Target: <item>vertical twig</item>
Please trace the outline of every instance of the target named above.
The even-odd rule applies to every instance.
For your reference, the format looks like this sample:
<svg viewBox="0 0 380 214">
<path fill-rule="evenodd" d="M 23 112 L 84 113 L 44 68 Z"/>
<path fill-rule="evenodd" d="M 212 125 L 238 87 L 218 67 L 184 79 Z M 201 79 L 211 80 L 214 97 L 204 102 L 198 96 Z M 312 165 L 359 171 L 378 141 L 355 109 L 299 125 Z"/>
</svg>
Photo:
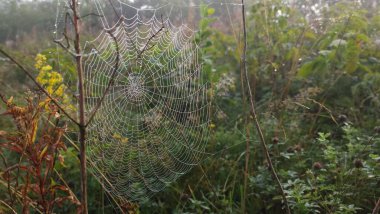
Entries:
<svg viewBox="0 0 380 214">
<path fill-rule="evenodd" d="M 80 18 L 77 6 L 78 6 L 78 0 L 71 0 L 71 8 L 73 12 L 73 20 L 75 35 L 74 45 L 76 56 L 75 55 L 76 64 L 78 79 L 79 101 L 79 132 L 80 154 L 80 163 L 81 185 L 81 212 L 84 214 L 88 214 L 87 195 L 87 177 L 86 154 L 86 147 L 85 143 L 86 137 L 86 130 L 84 98 L 84 81 L 82 65 L 82 59 L 80 43 L 80 37 L 79 20 Z"/>
<path fill-rule="evenodd" d="M 247 210 L 246 206 L 247 204 L 247 197 L 248 193 L 247 189 L 248 185 L 249 167 L 250 151 L 250 139 L 249 120 L 249 115 L 246 115 L 244 119 L 245 132 L 246 138 L 245 159 L 244 173 L 243 190 L 243 196 L 241 208 L 242 208 L 242 213 L 245 214 Z M 241 66 L 240 78 L 241 80 L 241 84 L 242 102 L 243 107 L 242 109 L 244 114 L 246 111 L 247 102 L 246 97 L 246 90 L 244 86 L 245 84 L 244 71 Z M 239 44 L 239 48 L 241 48 L 240 43 Z M 242 67 L 242 62 L 241 65 Z"/>
<path fill-rule="evenodd" d="M 243 52 L 241 57 L 241 61 L 242 65 L 241 68 L 245 75 L 248 92 L 249 97 L 250 101 L 251 112 L 261 143 L 264 150 L 267 161 L 269 165 L 270 170 L 275 180 L 281 191 L 287 214 L 291 214 L 290 210 L 286 196 L 286 195 L 283 188 L 276 171 L 274 167 L 270 156 L 269 153 L 262 130 L 258 120 L 254 104 L 254 99 L 252 94 L 250 85 L 249 80 L 246 57 L 247 47 L 247 37 L 246 24 L 245 7 L 244 0 L 241 0 L 242 6 L 242 10 L 243 32 L 243 38 L 244 42 L 243 47 Z"/>
</svg>

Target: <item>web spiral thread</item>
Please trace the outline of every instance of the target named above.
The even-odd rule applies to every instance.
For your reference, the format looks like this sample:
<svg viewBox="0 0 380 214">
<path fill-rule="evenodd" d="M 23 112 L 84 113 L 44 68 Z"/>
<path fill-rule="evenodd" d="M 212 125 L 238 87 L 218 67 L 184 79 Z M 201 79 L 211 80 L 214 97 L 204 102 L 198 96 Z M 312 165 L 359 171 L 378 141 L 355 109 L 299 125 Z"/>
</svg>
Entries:
<svg viewBox="0 0 380 214">
<path fill-rule="evenodd" d="M 86 43 L 84 51 L 90 53 L 83 61 L 85 82 L 86 110 L 88 114 L 94 111 L 113 77 L 114 81 L 88 128 L 87 139 L 87 152 L 89 160 L 94 163 L 93 173 L 97 176 L 107 190 L 118 197 L 136 201 L 142 200 L 160 191 L 179 177 L 187 172 L 199 162 L 206 146 L 209 129 L 209 123 L 210 105 L 207 84 L 202 75 L 202 68 L 200 50 L 194 40 L 195 33 L 183 24 L 176 26 L 167 18 L 155 13 L 149 19 L 143 18 L 137 10 L 135 16 L 127 17 L 120 15 L 119 21 L 110 28 L 106 26 L 95 40 Z"/>
</svg>

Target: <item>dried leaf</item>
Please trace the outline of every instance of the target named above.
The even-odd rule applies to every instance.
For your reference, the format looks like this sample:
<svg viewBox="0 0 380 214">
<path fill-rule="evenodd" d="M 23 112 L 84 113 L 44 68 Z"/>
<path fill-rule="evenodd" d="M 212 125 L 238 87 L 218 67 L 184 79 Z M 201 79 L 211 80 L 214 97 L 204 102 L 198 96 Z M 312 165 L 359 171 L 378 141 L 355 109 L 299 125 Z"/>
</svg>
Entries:
<svg viewBox="0 0 380 214">
<path fill-rule="evenodd" d="M 64 163 L 64 156 L 60 154 L 58 155 L 58 159 L 61 165 L 65 167 L 66 167 Z"/>
<path fill-rule="evenodd" d="M 62 185 L 54 185 L 50 187 L 50 189 L 57 190 L 59 190 L 67 192 L 68 190 L 68 188 Z"/>
<path fill-rule="evenodd" d="M 48 148 L 48 146 L 47 144 L 41 152 L 39 156 L 39 160 L 41 160 L 46 153 Z"/>
<path fill-rule="evenodd" d="M 35 139 L 37 135 L 38 125 L 38 121 L 36 120 L 35 119 L 32 123 L 32 130 L 31 143 L 32 145 L 35 141 Z"/>
<path fill-rule="evenodd" d="M 14 97 L 12 95 L 7 101 L 7 105 L 8 105 L 12 104 Z"/>
</svg>

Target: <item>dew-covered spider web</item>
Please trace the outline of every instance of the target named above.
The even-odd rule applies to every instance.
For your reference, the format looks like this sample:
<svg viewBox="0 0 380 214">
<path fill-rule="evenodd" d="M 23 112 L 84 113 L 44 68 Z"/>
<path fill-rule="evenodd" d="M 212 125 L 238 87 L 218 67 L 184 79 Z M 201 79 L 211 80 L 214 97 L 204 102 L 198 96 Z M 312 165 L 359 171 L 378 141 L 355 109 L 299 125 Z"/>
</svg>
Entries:
<svg viewBox="0 0 380 214">
<path fill-rule="evenodd" d="M 91 164 L 90 169 L 108 192 L 119 198 L 135 201 L 141 201 L 160 191 L 187 172 L 200 161 L 208 141 L 210 116 L 210 95 L 209 86 L 202 71 L 201 51 L 195 40 L 196 32 L 179 18 L 170 17 L 174 7 L 168 5 L 161 7 L 134 7 L 122 1 L 113 1 L 113 11 L 112 18 L 103 10 L 104 2 L 93 0 L 93 4 L 101 21 L 102 28 L 94 40 L 86 42 L 83 49 L 83 62 L 85 86 L 85 103 L 87 116 L 96 111 L 87 129 L 87 155 Z"/>
</svg>

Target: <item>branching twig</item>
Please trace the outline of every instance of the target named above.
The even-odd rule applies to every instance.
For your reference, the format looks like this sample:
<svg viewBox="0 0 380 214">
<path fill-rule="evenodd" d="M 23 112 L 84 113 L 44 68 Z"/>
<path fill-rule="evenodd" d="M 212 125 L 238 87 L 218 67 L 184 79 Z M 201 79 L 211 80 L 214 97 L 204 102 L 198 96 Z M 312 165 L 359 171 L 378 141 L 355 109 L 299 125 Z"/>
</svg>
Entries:
<svg viewBox="0 0 380 214">
<path fill-rule="evenodd" d="M 68 45 L 66 46 L 62 43 L 63 39 L 58 39 L 60 40 L 54 40 L 55 43 L 59 45 L 59 46 L 65 50 L 70 54 L 73 56 L 77 55 L 71 51 L 70 48 L 69 42 L 67 42 Z"/>
<path fill-rule="evenodd" d="M 65 21 L 64 30 L 62 34 L 63 34 L 63 38 L 54 40 L 55 44 L 56 43 L 65 50 L 73 56 L 77 55 L 72 51 L 70 49 L 70 40 L 73 40 L 69 38 L 67 30 L 68 20 L 70 20 L 73 25 L 74 23 L 73 18 L 72 18 L 68 12 L 67 12 L 65 17 Z M 67 42 L 66 43 L 66 45 L 63 44 L 63 41 Z"/>
<path fill-rule="evenodd" d="M 105 91 L 104 92 L 101 98 L 95 107 L 92 113 L 91 113 L 87 122 L 85 125 L 87 127 L 90 123 L 96 114 L 100 107 L 104 99 L 108 93 L 113 84 L 114 84 L 117 71 L 119 67 L 120 59 L 120 55 L 119 46 L 116 38 L 110 30 L 109 32 L 108 32 L 110 36 L 111 36 L 115 43 L 116 49 L 116 64 Z"/>
<path fill-rule="evenodd" d="M 248 92 L 250 101 L 251 113 L 253 117 L 254 123 L 258 132 L 261 143 L 265 153 L 266 158 L 268 162 L 271 173 L 275 180 L 281 191 L 282 196 L 286 208 L 286 212 L 289 214 L 291 213 L 284 189 L 283 188 L 276 171 L 273 165 L 271 158 L 269 154 L 269 151 L 265 141 L 264 135 L 263 133 L 257 117 L 256 110 L 255 112 L 254 99 L 251 90 L 248 73 L 247 66 L 246 54 L 247 50 L 247 37 L 246 26 L 245 7 L 244 0 L 241 0 L 242 4 L 242 10 L 243 32 L 243 36 L 244 42 L 243 47 L 243 51 L 241 59 L 242 66 L 241 67 L 245 74 L 246 82 L 248 88 Z"/>
<path fill-rule="evenodd" d="M 162 16 L 161 17 L 161 23 L 162 25 L 160 29 L 150 37 L 146 43 L 143 48 L 139 53 L 136 58 L 137 59 L 139 59 L 144 52 L 151 49 L 156 45 L 154 44 L 148 48 L 148 46 L 152 39 L 153 39 L 163 30 L 164 30 L 165 27 Z"/>
</svg>

